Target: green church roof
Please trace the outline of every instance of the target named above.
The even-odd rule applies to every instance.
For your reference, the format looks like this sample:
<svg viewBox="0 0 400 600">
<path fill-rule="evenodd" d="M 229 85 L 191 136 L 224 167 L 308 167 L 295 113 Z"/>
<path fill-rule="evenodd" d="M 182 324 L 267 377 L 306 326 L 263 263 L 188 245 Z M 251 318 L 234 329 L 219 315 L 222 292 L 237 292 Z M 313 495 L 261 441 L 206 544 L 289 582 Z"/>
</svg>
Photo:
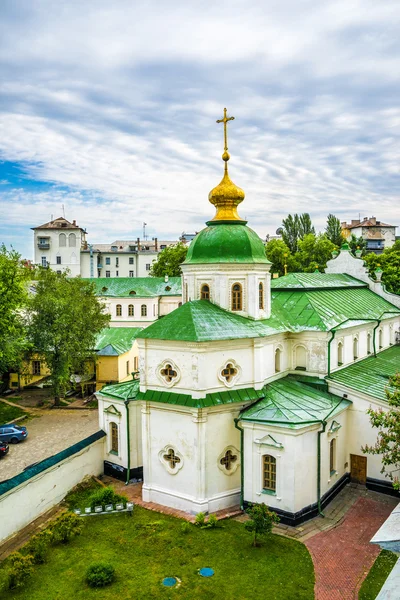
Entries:
<svg viewBox="0 0 400 600">
<path fill-rule="evenodd" d="M 271 289 L 313 289 L 361 287 L 368 287 L 368 284 L 356 279 L 349 275 L 345 274 L 308 273 L 290 273 L 288 275 L 271 280 Z"/>
<path fill-rule="evenodd" d="M 260 422 L 282 427 L 299 428 L 315 423 L 319 423 L 337 414 L 350 405 L 351 401 L 346 400 L 288 376 L 266 385 L 263 389 L 264 398 L 242 411 L 240 417 L 240 421 Z"/>
<path fill-rule="evenodd" d="M 140 381 L 136 379 L 134 380 L 130 380 L 126 382 L 114 384 L 109 384 L 104 386 L 99 392 L 101 394 L 113 398 L 121 400 L 132 400 L 136 399 L 139 389 Z"/>
<path fill-rule="evenodd" d="M 256 233 L 251 229 L 245 225 L 240 223 L 219 222 L 211 225 L 199 232 L 190 244 L 184 264 L 223 263 L 243 264 L 256 263 L 270 264 L 265 253 L 265 245 Z"/>
<path fill-rule="evenodd" d="M 129 351 L 132 347 L 133 343 L 137 336 L 142 330 L 142 328 L 126 327 L 108 327 L 110 328 L 105 328 L 98 334 L 95 348 L 98 356 L 117 356 Z"/>
<path fill-rule="evenodd" d="M 400 346 L 397 345 L 378 353 L 376 357 L 372 356 L 341 369 L 331 374 L 327 381 L 337 382 L 357 391 L 381 400 L 386 400 L 385 388 L 394 390 L 389 385 L 389 378 L 400 372 Z"/>
<path fill-rule="evenodd" d="M 158 296 L 180 296 L 182 293 L 181 277 L 170 277 L 167 283 L 164 278 L 154 277 L 142 277 L 138 278 L 124 277 L 120 278 L 91 278 L 87 279 L 95 284 L 96 291 L 96 295 L 104 297 L 129 297 L 148 298 Z"/>
</svg>

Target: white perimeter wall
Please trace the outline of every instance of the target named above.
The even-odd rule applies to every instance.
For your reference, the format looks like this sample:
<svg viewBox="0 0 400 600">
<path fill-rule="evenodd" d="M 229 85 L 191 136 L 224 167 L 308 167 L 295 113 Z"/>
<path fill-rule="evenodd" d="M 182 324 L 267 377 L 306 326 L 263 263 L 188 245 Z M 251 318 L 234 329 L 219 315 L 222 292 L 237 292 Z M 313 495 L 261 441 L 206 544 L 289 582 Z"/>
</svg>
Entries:
<svg viewBox="0 0 400 600">
<path fill-rule="evenodd" d="M 97 475 L 103 472 L 103 460 L 104 438 L 101 438 L 80 451 L 33 477 L 19 486 L 0 496 L 0 542 L 4 541 L 61 501 L 70 490 L 86 476 Z"/>
</svg>

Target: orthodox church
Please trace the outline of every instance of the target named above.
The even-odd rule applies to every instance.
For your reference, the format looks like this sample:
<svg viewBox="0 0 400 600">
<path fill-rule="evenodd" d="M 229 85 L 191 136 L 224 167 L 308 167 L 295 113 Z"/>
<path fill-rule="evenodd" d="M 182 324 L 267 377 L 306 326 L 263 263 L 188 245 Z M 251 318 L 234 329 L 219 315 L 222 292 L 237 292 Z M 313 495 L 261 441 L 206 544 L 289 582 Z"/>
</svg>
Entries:
<svg viewBox="0 0 400 600">
<path fill-rule="evenodd" d="M 223 179 L 208 195 L 217 212 L 192 242 L 182 267 L 182 305 L 139 333 L 139 372 L 128 382 L 103 387 L 98 393 L 100 427 L 106 432 L 104 472 L 126 480 L 143 480 L 142 499 L 194 513 L 213 512 L 231 506 L 261 501 L 278 513 L 284 523 L 295 525 L 322 512 L 324 507 L 351 479 L 374 489 L 392 494 L 392 484 L 381 472 L 381 457 L 362 454 L 362 446 L 376 442 L 376 430 L 372 430 L 366 410 L 370 407 L 387 407 L 385 391 L 393 374 L 400 369 L 400 297 L 387 293 L 381 284 L 370 279 L 361 259 L 354 257 L 346 245 L 328 264 L 327 273 L 294 273 L 272 280 L 263 242 L 238 214 L 238 206 L 246 196 L 228 175 L 227 116 L 225 108 L 223 122 L 225 142 Z"/>
</svg>

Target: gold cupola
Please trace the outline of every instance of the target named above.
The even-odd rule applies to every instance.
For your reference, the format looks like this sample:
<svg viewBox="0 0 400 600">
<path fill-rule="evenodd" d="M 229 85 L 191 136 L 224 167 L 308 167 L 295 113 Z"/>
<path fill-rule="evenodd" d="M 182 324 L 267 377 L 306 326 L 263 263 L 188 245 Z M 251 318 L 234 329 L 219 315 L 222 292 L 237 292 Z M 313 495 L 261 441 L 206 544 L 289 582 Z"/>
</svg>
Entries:
<svg viewBox="0 0 400 600">
<path fill-rule="evenodd" d="M 222 156 L 224 163 L 224 175 L 221 181 L 209 194 L 209 200 L 216 208 L 216 214 L 209 224 L 224 221 L 245 223 L 238 214 L 237 207 L 244 199 L 245 195 L 244 191 L 233 183 L 230 178 L 228 172 L 228 162 L 230 158 L 227 142 L 227 123 L 235 118 L 233 117 L 227 117 L 227 109 L 224 107 L 224 117 L 216 122 L 224 124 L 224 152 Z"/>
</svg>

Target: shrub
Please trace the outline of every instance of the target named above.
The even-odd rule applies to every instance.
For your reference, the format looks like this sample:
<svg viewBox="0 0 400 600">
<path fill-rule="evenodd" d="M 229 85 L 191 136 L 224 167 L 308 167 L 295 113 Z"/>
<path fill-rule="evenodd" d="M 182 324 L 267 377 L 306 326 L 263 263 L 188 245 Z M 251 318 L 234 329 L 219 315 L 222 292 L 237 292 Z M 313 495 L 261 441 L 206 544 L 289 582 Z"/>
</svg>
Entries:
<svg viewBox="0 0 400 600">
<path fill-rule="evenodd" d="M 96 506 L 103 506 L 103 507 L 107 504 L 114 504 L 120 502 L 126 503 L 128 499 L 124 496 L 116 493 L 115 492 L 112 487 L 107 487 L 96 490 L 89 498 L 89 502 L 92 509 Z"/>
<path fill-rule="evenodd" d="M 205 524 L 205 514 L 206 513 L 200 512 L 196 515 L 195 521 L 195 525 L 201 527 L 203 527 Z"/>
<path fill-rule="evenodd" d="M 219 523 L 217 518 L 215 514 L 210 514 L 207 522 L 206 527 L 210 528 L 214 528 L 218 527 Z"/>
<path fill-rule="evenodd" d="M 25 556 L 18 552 L 14 552 L 9 558 L 11 564 L 11 568 L 9 572 L 8 579 L 8 585 L 9 589 L 12 589 L 21 586 L 31 575 L 33 571 L 33 567 L 34 561 L 32 555 L 27 555 Z"/>
<path fill-rule="evenodd" d="M 86 581 L 90 587 L 102 587 L 106 586 L 110 584 L 114 581 L 115 577 L 115 569 L 111 564 L 103 562 L 98 562 L 90 565 L 86 573 Z"/>
<path fill-rule="evenodd" d="M 73 513 L 66 512 L 61 515 L 50 525 L 49 530 L 51 533 L 53 540 L 57 542 L 67 543 L 71 538 L 80 534 L 83 527 L 83 523 L 81 518 Z"/>
<path fill-rule="evenodd" d="M 31 555 L 35 564 L 41 564 L 45 562 L 47 555 L 49 547 L 53 537 L 52 533 L 48 530 L 44 530 L 36 535 L 32 538 L 27 546 L 28 554 Z"/>
<path fill-rule="evenodd" d="M 188 522 L 184 521 L 181 525 L 181 532 L 184 534 L 188 534 L 190 531 L 190 524 Z"/>
<path fill-rule="evenodd" d="M 253 546 L 257 546 L 258 536 L 263 535 L 268 535 L 271 533 L 273 524 L 278 523 L 280 519 L 276 513 L 269 510 L 265 504 L 252 504 L 246 511 L 250 518 L 247 522 L 244 523 L 245 529 L 253 533 Z"/>
</svg>

